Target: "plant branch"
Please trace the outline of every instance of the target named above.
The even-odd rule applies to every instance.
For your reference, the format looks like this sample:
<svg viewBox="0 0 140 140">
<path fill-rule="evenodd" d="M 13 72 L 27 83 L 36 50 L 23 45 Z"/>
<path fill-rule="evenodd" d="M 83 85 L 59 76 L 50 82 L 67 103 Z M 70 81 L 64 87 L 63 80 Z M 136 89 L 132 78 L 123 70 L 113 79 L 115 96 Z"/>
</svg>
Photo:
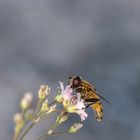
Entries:
<svg viewBox="0 0 140 140">
<path fill-rule="evenodd" d="M 23 140 L 24 137 L 28 132 L 36 123 L 34 122 L 33 121 L 30 125 L 25 131 L 19 139 L 19 140 Z"/>
<path fill-rule="evenodd" d="M 55 99 L 54 101 L 53 101 L 48 105 L 50 106 L 56 103 Z"/>
<path fill-rule="evenodd" d="M 60 132 L 56 132 L 52 133 L 52 137 L 54 135 L 67 134 L 69 132 L 67 131 L 64 131 Z"/>
</svg>

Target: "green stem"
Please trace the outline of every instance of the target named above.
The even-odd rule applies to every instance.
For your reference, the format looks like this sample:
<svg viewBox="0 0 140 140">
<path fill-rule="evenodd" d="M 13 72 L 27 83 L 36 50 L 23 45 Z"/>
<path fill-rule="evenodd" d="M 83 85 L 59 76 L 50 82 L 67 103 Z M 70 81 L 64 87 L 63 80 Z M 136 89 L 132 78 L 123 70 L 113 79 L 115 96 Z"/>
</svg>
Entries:
<svg viewBox="0 0 140 140">
<path fill-rule="evenodd" d="M 34 116 L 33 121 L 27 129 L 25 131 L 19 139 L 19 140 L 23 140 L 24 136 L 29 132 L 27 131 L 31 131 L 30 130 L 36 123 L 35 124 L 34 120 L 38 118 L 40 114 L 38 114 L 39 111 L 44 100 L 39 100 L 39 102 L 36 109 Z M 53 102 L 49 104 L 49 106 L 54 104 L 55 102 L 54 100 Z M 46 114 L 42 116 L 41 117 L 40 119 L 44 117 L 46 115 L 48 114 Z M 45 135 L 46 135 L 46 134 L 45 133 Z"/>
<path fill-rule="evenodd" d="M 51 128 L 36 140 L 45 140 L 48 136 L 52 136 L 50 135 L 52 134 L 48 135 L 48 132 L 52 130 L 53 132 L 59 124 L 56 122 L 50 127 Z"/>
<path fill-rule="evenodd" d="M 60 132 L 55 132 L 51 134 L 54 135 L 66 134 L 69 132 L 67 131 L 64 131 Z"/>
<path fill-rule="evenodd" d="M 16 131 L 13 137 L 13 140 L 17 140 L 19 135 L 20 135 L 21 130 L 20 129 L 17 133 Z"/>
<path fill-rule="evenodd" d="M 48 139 L 46 138 L 50 135 L 47 135 L 45 132 L 42 136 L 37 139 L 38 140 L 43 140 Z"/>
<path fill-rule="evenodd" d="M 22 140 L 24 137 L 28 132 L 35 124 L 34 120 L 37 118 L 37 115 L 40 108 L 42 104 L 43 100 L 39 100 L 39 102 L 36 108 L 35 112 L 32 123 L 30 125 L 25 131 L 19 139 L 20 140 Z M 22 112 L 25 114 L 25 111 Z"/>
<path fill-rule="evenodd" d="M 67 134 L 68 132 L 69 131 L 65 131 L 61 132 L 55 132 L 50 135 L 53 136 L 63 134 Z M 43 140 L 47 139 L 49 135 L 46 133 L 45 133 L 38 139 L 36 140 Z"/>
<path fill-rule="evenodd" d="M 54 101 L 53 101 L 48 105 L 50 106 L 56 103 L 55 99 Z"/>
<path fill-rule="evenodd" d="M 35 119 L 38 115 L 39 109 L 40 111 L 41 106 L 44 101 L 45 100 L 39 100 L 39 102 L 36 109 L 34 116 Z"/>
<path fill-rule="evenodd" d="M 19 140 L 23 140 L 24 137 L 28 132 L 36 123 L 34 122 L 33 121 L 30 125 L 25 131 L 19 139 Z"/>
</svg>

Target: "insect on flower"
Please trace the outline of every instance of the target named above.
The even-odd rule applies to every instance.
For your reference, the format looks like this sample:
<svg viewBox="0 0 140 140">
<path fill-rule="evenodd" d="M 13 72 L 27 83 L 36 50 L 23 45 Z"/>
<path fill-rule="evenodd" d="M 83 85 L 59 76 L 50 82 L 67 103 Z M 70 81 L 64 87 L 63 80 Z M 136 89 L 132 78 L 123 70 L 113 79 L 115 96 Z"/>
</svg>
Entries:
<svg viewBox="0 0 140 140">
<path fill-rule="evenodd" d="M 71 113 L 75 113 L 79 115 L 81 119 L 81 121 L 84 121 L 87 117 L 88 116 L 86 112 L 85 111 L 85 107 L 86 107 L 83 99 L 81 99 L 81 94 L 79 93 L 78 92 L 75 96 L 73 93 L 73 89 L 69 86 L 71 85 L 67 85 L 64 89 L 64 86 L 62 82 L 59 82 L 60 84 L 61 93 L 60 94 L 55 97 L 57 98 L 55 98 L 57 102 L 61 102 L 66 110 L 67 112 Z"/>
<path fill-rule="evenodd" d="M 67 85 L 65 88 L 62 82 L 60 81 L 59 81 L 61 93 L 60 94 L 56 96 L 55 100 L 58 102 L 62 102 L 65 107 L 69 102 L 72 97 L 73 97 L 72 93 L 73 91 L 71 87 L 69 86 L 71 85 Z"/>
<path fill-rule="evenodd" d="M 85 100 L 81 99 L 81 94 L 79 93 L 76 94 L 78 95 L 74 95 L 71 99 L 69 103 L 66 107 L 66 110 L 70 113 L 77 113 L 80 117 L 82 122 L 83 121 L 88 117 L 88 115 L 85 111 L 85 107 L 86 107 L 84 103 L 84 101 Z"/>
<path fill-rule="evenodd" d="M 93 110 L 94 112 L 95 110 L 95 113 L 97 121 L 101 121 L 103 117 L 103 107 L 101 103 L 100 98 L 104 100 L 108 103 L 110 104 L 112 104 L 100 95 L 97 92 L 95 88 L 95 87 L 85 80 L 84 80 L 79 76 L 72 76 L 74 77 L 69 77 L 69 83 L 72 89 L 73 89 L 77 92 L 75 93 L 80 93 L 81 95 L 81 97 L 87 105 L 86 108 L 90 106 Z"/>
</svg>

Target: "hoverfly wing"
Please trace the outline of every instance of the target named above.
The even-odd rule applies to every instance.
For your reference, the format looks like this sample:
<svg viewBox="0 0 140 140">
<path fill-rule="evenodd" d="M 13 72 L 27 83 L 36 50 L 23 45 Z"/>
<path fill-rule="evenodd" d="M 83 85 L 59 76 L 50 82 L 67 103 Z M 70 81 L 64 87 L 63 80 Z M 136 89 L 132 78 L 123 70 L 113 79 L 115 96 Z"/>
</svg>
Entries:
<svg viewBox="0 0 140 140">
<path fill-rule="evenodd" d="M 96 92 L 97 95 L 103 100 L 107 103 L 111 105 L 112 105 L 112 103 L 102 96 L 98 93 Z"/>
</svg>

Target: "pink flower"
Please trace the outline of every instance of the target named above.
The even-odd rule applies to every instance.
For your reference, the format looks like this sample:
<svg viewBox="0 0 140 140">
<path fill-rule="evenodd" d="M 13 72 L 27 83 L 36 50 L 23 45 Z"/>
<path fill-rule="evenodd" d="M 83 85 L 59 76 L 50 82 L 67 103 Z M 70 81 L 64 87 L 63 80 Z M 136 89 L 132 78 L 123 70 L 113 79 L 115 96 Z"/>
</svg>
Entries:
<svg viewBox="0 0 140 140">
<path fill-rule="evenodd" d="M 76 113 L 81 117 L 81 121 L 84 121 L 88 116 L 88 115 L 85 111 L 85 105 L 83 99 L 81 99 L 81 94 L 79 93 L 77 93 L 77 96 L 74 96 L 72 97 L 70 102 L 66 108 L 66 110 L 70 113 Z"/>
<path fill-rule="evenodd" d="M 86 119 L 88 115 L 87 114 L 85 111 L 85 105 L 83 99 L 81 99 L 81 95 L 80 93 L 76 93 L 76 95 L 73 95 L 73 91 L 71 87 L 69 86 L 71 85 L 67 85 L 64 89 L 64 86 L 62 82 L 58 82 L 60 83 L 60 87 L 61 91 L 59 95 L 57 95 L 55 99 L 57 100 L 55 101 L 61 102 L 66 110 L 67 112 L 72 113 L 76 113 L 80 116 L 81 120 L 82 121 Z"/>
<path fill-rule="evenodd" d="M 69 86 L 71 85 L 67 85 L 64 89 L 64 86 L 62 82 L 60 81 L 59 80 L 61 93 L 60 94 L 56 96 L 55 100 L 58 102 L 62 102 L 64 107 L 67 106 L 67 105 L 70 101 L 73 96 L 72 93 L 73 91 L 71 87 Z"/>
<path fill-rule="evenodd" d="M 71 87 L 69 86 L 71 85 L 67 85 L 64 89 L 64 86 L 62 82 L 60 80 L 59 82 L 61 90 L 61 95 L 62 95 L 64 100 L 70 100 L 71 99 L 73 95 L 72 94 L 73 91 Z"/>
</svg>

